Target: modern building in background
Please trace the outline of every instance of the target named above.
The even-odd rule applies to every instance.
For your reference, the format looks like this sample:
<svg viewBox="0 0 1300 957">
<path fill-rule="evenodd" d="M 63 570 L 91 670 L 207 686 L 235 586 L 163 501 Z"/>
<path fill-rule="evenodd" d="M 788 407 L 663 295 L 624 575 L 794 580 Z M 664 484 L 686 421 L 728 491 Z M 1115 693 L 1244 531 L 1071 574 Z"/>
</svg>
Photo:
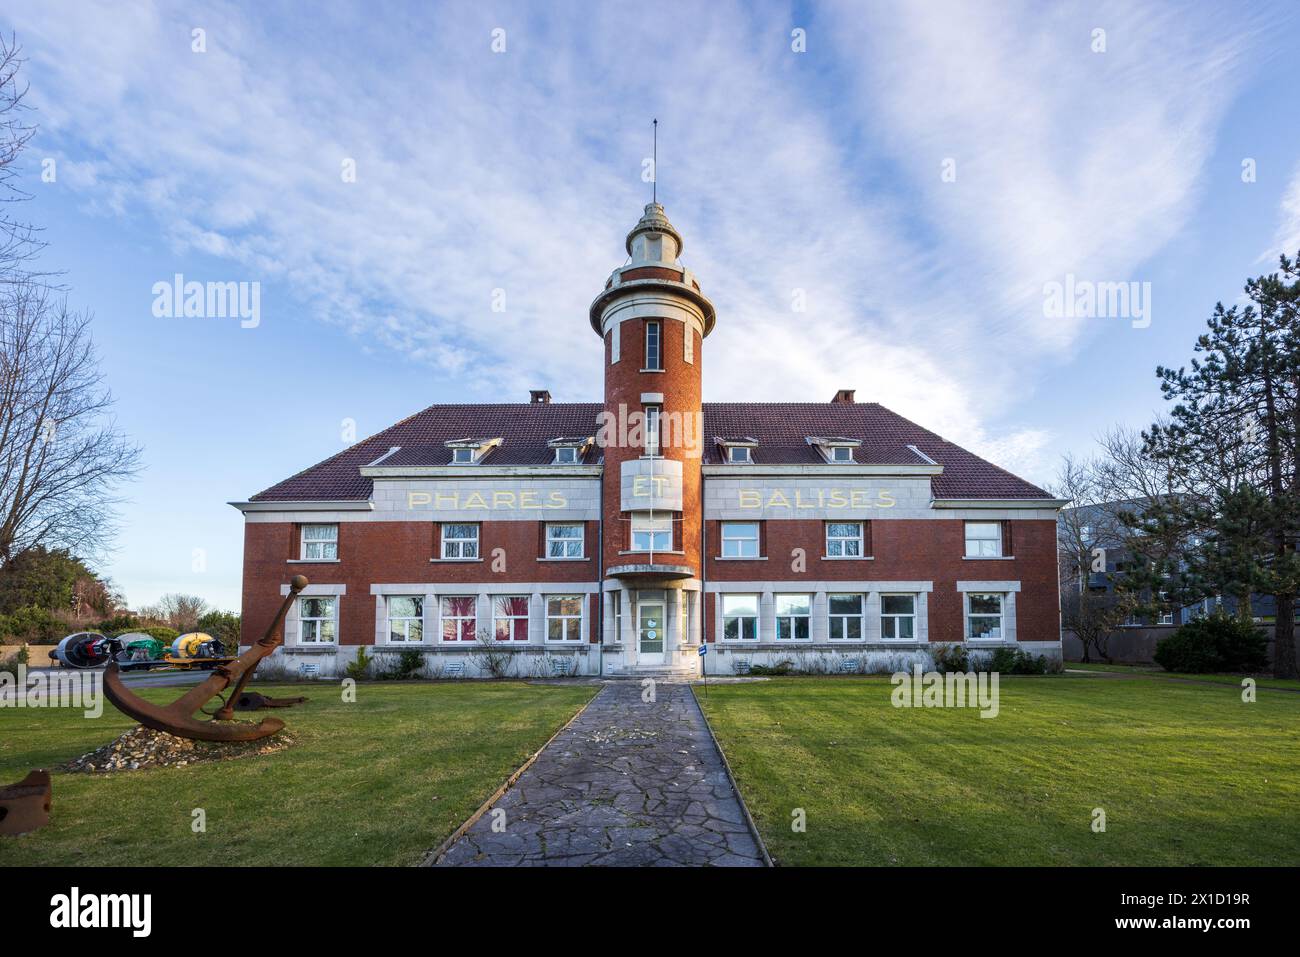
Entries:
<svg viewBox="0 0 1300 957">
<path fill-rule="evenodd" d="M 933 642 L 962 642 L 977 650 L 1012 646 L 1060 660 L 1061 652 L 1055 517 L 1063 501 L 915 424 L 844 389 L 826 403 L 703 403 L 705 343 L 719 318 L 695 276 L 679 262 L 683 241 L 659 204 L 651 204 L 626 238 L 627 263 L 615 270 L 590 307 L 589 320 L 605 351 L 603 403 L 556 403 L 541 389 L 525 403 L 435 405 L 242 502 L 232 503 L 244 514 L 243 641 L 248 644 L 264 631 L 296 573 L 312 582 L 288 616 L 282 657 L 297 671 L 331 675 L 362 648 L 381 657 L 415 650 L 432 676 L 476 676 L 504 658 L 512 675 L 698 673 L 741 674 L 757 663 L 857 672 L 926 663 Z"/>
</svg>

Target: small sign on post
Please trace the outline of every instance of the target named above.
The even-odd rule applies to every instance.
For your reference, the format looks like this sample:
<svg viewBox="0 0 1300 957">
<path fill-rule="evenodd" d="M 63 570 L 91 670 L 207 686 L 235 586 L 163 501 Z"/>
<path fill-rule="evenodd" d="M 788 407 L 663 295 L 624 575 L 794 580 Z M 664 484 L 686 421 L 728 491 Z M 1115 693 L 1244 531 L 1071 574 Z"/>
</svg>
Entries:
<svg viewBox="0 0 1300 957">
<path fill-rule="evenodd" d="M 701 672 L 703 677 L 706 697 L 707 695 L 707 671 L 705 667 L 705 661 L 708 651 L 708 645 L 702 641 L 698 648 L 698 655 L 701 659 Z"/>
</svg>

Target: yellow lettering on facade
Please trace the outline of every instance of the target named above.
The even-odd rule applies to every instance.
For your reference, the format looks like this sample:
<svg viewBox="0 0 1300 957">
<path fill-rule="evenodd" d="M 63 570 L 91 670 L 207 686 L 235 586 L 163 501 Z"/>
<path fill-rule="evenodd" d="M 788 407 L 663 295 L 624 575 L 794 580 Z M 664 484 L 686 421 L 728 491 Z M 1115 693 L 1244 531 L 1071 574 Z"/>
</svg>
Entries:
<svg viewBox="0 0 1300 957">
<path fill-rule="evenodd" d="M 431 495 L 427 492 L 408 491 L 408 508 L 412 509 L 429 505 L 432 501 Z"/>
<path fill-rule="evenodd" d="M 560 490 L 552 490 L 549 494 L 550 503 L 546 507 L 560 509 L 567 508 L 567 500 Z"/>
<path fill-rule="evenodd" d="M 458 494 L 454 492 L 439 492 L 436 497 L 435 504 L 435 508 L 440 509 L 447 508 L 454 510 L 459 507 L 459 503 Z M 450 504 L 447 504 L 449 499 Z"/>
<path fill-rule="evenodd" d="M 866 490 L 854 488 L 850 493 L 850 497 L 851 507 L 856 508 L 866 508 L 870 507 L 867 498 Z"/>
<path fill-rule="evenodd" d="M 541 504 L 538 498 L 538 493 L 534 490 L 525 490 L 520 492 L 520 497 L 519 508 L 540 508 Z"/>
<path fill-rule="evenodd" d="M 881 489 L 878 494 L 878 507 L 883 508 L 890 508 L 895 505 L 895 501 L 890 490 Z"/>
<path fill-rule="evenodd" d="M 758 489 L 739 489 L 739 507 L 744 508 L 762 508 L 761 494 Z"/>
<path fill-rule="evenodd" d="M 844 508 L 848 507 L 848 500 L 843 489 L 839 488 L 831 489 L 830 497 L 828 503 L 828 508 Z"/>
<path fill-rule="evenodd" d="M 478 508 L 486 509 L 489 507 L 486 500 L 480 492 L 472 492 L 467 497 L 464 506 L 465 509 Z"/>
<path fill-rule="evenodd" d="M 635 497 L 646 497 L 650 495 L 648 476 L 638 475 L 633 477 L 632 488 L 632 495 Z"/>
<path fill-rule="evenodd" d="M 513 509 L 515 506 L 515 492 L 506 490 L 497 490 L 492 493 L 492 506 L 494 509 L 499 508 L 508 508 Z"/>
<path fill-rule="evenodd" d="M 768 502 L 768 506 L 773 508 L 777 507 L 790 508 L 790 502 L 781 490 L 774 490 Z"/>
</svg>

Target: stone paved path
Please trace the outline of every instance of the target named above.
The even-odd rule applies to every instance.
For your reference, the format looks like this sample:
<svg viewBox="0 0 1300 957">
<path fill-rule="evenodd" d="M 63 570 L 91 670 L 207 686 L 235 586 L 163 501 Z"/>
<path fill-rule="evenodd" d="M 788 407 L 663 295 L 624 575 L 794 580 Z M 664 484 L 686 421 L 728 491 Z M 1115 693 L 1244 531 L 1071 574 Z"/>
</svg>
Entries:
<svg viewBox="0 0 1300 957">
<path fill-rule="evenodd" d="M 504 865 L 585 866 L 763 866 L 762 856 L 688 684 L 657 682 L 655 703 L 643 703 L 640 681 L 608 682 L 581 716 L 550 744 L 510 790 L 445 853 L 440 866 Z M 504 832 L 492 831 L 495 810 L 505 811 Z"/>
</svg>

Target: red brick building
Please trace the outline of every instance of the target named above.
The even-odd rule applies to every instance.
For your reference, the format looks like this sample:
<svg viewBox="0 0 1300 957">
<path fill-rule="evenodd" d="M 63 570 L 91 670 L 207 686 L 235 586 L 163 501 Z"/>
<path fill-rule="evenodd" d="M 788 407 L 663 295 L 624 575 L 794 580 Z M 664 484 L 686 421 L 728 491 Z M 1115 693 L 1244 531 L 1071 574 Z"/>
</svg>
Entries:
<svg viewBox="0 0 1300 957">
<path fill-rule="evenodd" d="M 627 237 L 628 264 L 616 269 L 590 308 L 590 323 L 605 345 L 604 403 L 557 404 L 538 390 L 527 404 L 435 405 L 240 503 L 246 521 L 243 593 L 244 642 L 261 635 L 297 572 L 312 582 L 288 616 L 283 654 L 291 667 L 329 675 L 364 647 L 380 656 L 418 650 L 430 675 L 475 675 L 502 659 L 513 675 L 690 672 L 731 673 L 785 660 L 806 668 L 868 671 L 925 663 L 932 642 L 963 642 L 973 649 L 1011 645 L 1059 660 L 1061 647 L 1055 540 L 1058 499 L 874 403 L 859 403 L 844 389 L 828 403 L 703 403 L 704 344 L 717 318 L 695 277 L 678 262 L 683 239 L 653 203 Z"/>
</svg>

